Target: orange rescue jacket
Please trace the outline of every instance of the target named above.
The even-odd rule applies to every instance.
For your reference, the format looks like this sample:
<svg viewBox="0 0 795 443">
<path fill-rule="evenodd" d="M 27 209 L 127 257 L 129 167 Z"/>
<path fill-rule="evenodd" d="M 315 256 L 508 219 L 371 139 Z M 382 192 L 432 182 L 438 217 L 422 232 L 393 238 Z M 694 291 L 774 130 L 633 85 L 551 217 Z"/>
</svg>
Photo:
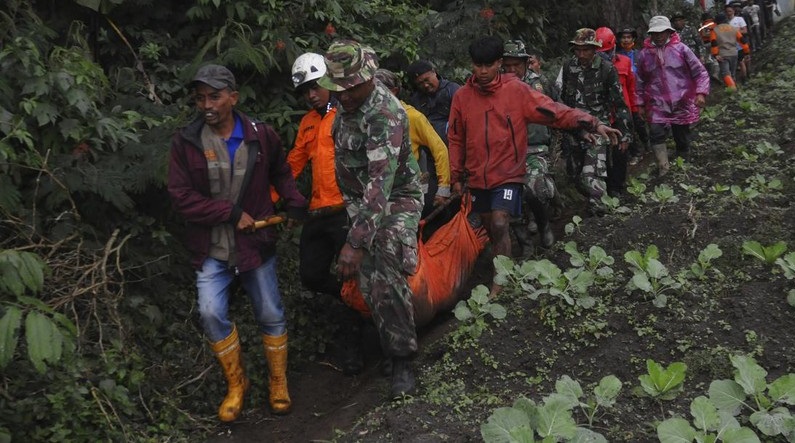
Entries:
<svg viewBox="0 0 795 443">
<path fill-rule="evenodd" d="M 310 211 L 333 207 L 343 207 L 343 198 L 337 184 L 335 172 L 334 143 L 331 132 L 332 125 L 336 114 L 336 107 L 332 107 L 324 116 L 313 109 L 304 116 L 300 123 L 293 149 L 288 154 L 287 161 L 294 177 L 300 175 L 308 162 L 312 161 L 312 172 L 311 195 L 309 207 Z"/>
</svg>

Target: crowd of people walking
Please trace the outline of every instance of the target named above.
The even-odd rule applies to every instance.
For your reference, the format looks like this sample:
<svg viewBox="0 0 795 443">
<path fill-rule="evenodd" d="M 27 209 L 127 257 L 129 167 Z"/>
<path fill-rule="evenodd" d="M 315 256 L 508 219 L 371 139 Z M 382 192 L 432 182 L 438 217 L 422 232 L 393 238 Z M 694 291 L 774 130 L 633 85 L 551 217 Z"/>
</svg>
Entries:
<svg viewBox="0 0 795 443">
<path fill-rule="evenodd" d="M 447 79 L 428 60 L 416 60 L 399 73 L 379 68 L 375 51 L 363 42 L 339 39 L 323 52 L 302 54 L 292 65 L 291 79 L 296 91 L 310 106 L 300 123 L 292 149 L 286 154 L 273 128 L 235 110 L 239 96 L 234 74 L 224 66 L 204 65 L 189 83 L 199 116 L 173 137 L 167 186 L 176 211 L 186 219 L 203 329 L 227 379 L 228 392 L 217 412 L 221 421 L 234 421 L 240 413 L 250 384 L 243 368 L 238 330 L 227 314 L 234 280 L 239 280 L 251 300 L 269 367 L 270 410 L 286 414 L 292 408 L 287 386 L 287 327 L 278 285 L 274 228 L 257 223 L 275 215 L 277 204 L 287 212 L 288 224 L 303 223 L 299 248 L 299 275 L 305 289 L 339 299 L 344 282 L 355 279 L 370 310 L 385 358 L 384 373 L 391 375 L 391 399 L 415 393 L 416 381 L 410 361 L 418 349 L 408 277 L 417 267 L 418 227 L 422 218 L 454 198 L 471 197 L 473 223 L 486 228 L 492 255 L 512 256 L 518 243 L 518 259 L 532 256 L 535 245 L 548 249 L 556 242 L 551 226 L 551 206 L 560 199 L 552 151 L 558 144 L 565 160 L 565 175 L 585 198 L 584 213 L 593 217 L 605 214 L 604 196 L 621 198 L 626 191 L 627 169 L 652 152 L 659 177 L 669 172 L 668 137 L 673 137 L 675 156 L 691 162 L 695 125 L 713 82 L 734 89 L 751 74 L 750 56 L 772 37 L 775 0 L 731 2 L 717 14 L 705 13 L 698 29 L 689 25 L 683 13 L 653 16 L 645 26 L 645 39 L 633 25 L 577 29 L 570 41 L 571 56 L 565 59 L 555 81 L 542 74 L 543 55 L 520 40 L 490 36 L 474 39 L 468 48 L 472 72 L 463 86 Z M 360 333 L 363 318 L 350 308 L 337 315 L 342 350 L 341 369 L 347 376 L 359 374 L 364 367 Z M 311 164 L 311 193 L 306 197 L 298 192 L 295 179 Z M 502 288 L 494 282 L 489 296 L 498 297 Z M 404 95 L 404 81 L 413 92 Z"/>
</svg>

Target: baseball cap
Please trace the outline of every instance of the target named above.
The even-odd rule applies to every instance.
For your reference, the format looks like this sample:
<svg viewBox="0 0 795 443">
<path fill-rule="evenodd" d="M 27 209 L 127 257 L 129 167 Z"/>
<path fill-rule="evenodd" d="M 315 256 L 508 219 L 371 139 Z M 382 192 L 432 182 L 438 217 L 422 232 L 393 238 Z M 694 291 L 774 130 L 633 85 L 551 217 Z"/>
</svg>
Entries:
<svg viewBox="0 0 795 443">
<path fill-rule="evenodd" d="M 236 89 L 235 77 L 229 69 L 223 66 L 215 64 L 210 64 L 200 67 L 190 84 L 192 86 L 197 82 L 204 83 L 213 88 L 218 90 L 228 88 L 232 90 Z"/>
</svg>

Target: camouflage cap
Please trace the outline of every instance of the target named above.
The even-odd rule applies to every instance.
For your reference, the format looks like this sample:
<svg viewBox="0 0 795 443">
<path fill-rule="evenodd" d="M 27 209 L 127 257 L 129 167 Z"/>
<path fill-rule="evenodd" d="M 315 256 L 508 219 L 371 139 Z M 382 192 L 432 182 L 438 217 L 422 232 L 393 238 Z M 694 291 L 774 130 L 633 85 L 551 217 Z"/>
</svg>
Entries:
<svg viewBox="0 0 795 443">
<path fill-rule="evenodd" d="M 531 56 L 526 52 L 525 43 L 520 40 L 509 40 L 504 43 L 504 50 L 503 57 L 527 58 Z"/>
<path fill-rule="evenodd" d="M 582 28 L 577 30 L 573 39 L 569 43 L 574 46 L 593 46 L 600 49 L 602 45 L 600 41 L 596 39 L 596 34 L 594 30 L 590 28 Z"/>
<path fill-rule="evenodd" d="M 229 69 L 223 66 L 214 64 L 209 64 L 203 66 L 198 70 L 190 84 L 191 88 L 198 82 L 204 83 L 217 90 L 228 88 L 232 90 L 236 89 L 235 78 Z"/>
<path fill-rule="evenodd" d="M 318 79 L 318 84 L 325 89 L 336 92 L 344 91 L 372 79 L 378 67 L 374 50 L 368 46 L 364 45 L 352 40 L 339 40 L 332 43 L 325 55 L 325 61 L 327 69 L 326 75 Z"/>
</svg>

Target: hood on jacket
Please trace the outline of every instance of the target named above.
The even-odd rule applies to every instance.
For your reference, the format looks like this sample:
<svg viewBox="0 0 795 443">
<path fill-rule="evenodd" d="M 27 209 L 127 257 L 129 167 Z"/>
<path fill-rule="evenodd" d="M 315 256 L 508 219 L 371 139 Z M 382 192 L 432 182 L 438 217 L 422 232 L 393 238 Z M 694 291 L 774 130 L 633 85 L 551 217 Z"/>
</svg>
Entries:
<svg viewBox="0 0 795 443">
<path fill-rule="evenodd" d="M 494 93 L 503 85 L 509 82 L 516 81 L 521 81 L 516 75 L 510 74 L 498 73 L 495 77 L 489 84 L 482 86 L 477 82 L 475 76 L 471 75 L 467 81 L 467 84 L 480 94 L 485 95 L 490 95 Z"/>
</svg>

